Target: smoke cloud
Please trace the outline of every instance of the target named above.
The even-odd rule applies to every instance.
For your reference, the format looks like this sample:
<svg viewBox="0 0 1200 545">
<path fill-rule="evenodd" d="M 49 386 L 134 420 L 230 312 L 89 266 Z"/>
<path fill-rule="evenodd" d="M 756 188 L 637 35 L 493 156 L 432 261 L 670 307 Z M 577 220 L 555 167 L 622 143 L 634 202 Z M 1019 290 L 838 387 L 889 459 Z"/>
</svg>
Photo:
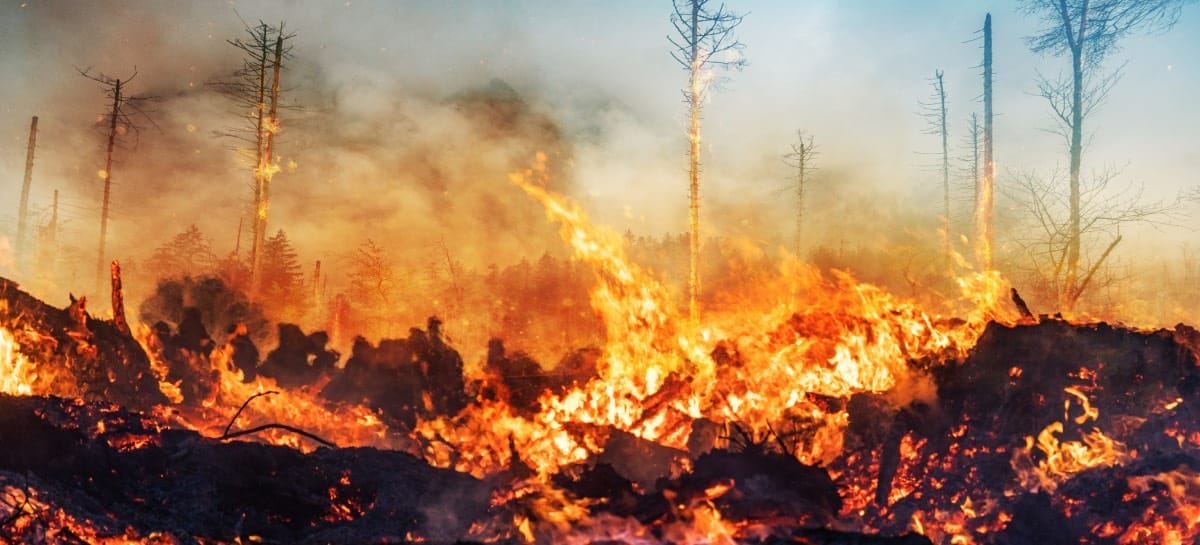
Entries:
<svg viewBox="0 0 1200 545">
<path fill-rule="evenodd" d="M 30 114 L 42 117 L 32 200 L 35 224 L 46 223 L 53 189 L 62 191 L 59 284 L 78 290 L 92 285 L 101 187 L 104 99 L 97 85 L 77 75 L 77 67 L 121 78 L 137 72 L 128 90 L 154 99 L 138 133 L 125 135 L 114 168 L 110 256 L 130 263 L 131 271 L 161 243 L 194 222 L 211 240 L 218 256 L 233 252 L 251 198 L 249 165 L 219 133 L 246 121 L 209 83 L 226 78 L 240 63 L 238 51 L 224 42 L 241 35 L 245 23 L 284 21 L 296 34 L 293 58 L 284 73 L 285 110 L 276 153 L 283 170 L 273 179 L 270 230 L 285 229 L 306 264 L 320 259 L 335 280 L 345 255 L 368 236 L 398 256 L 401 268 L 424 267 L 431 245 L 444 244 L 463 265 L 479 268 L 566 250 L 538 207 L 507 182 L 507 172 L 524 167 L 538 150 L 550 155 L 554 189 L 581 201 L 596 221 L 639 234 L 682 233 L 686 228 L 684 108 L 679 93 L 687 74 L 667 56 L 668 9 L 635 1 L 615 6 L 526 1 L 495 5 L 464 2 L 307 4 L 258 1 L 176 5 L 115 0 L 82 4 L 10 3 L 0 9 L 0 95 L 7 97 L 0 109 L 0 202 L 17 200 Z M 797 6 L 750 2 L 730 8 L 751 12 L 739 30 L 751 66 L 729 78 L 705 106 L 703 236 L 737 237 L 769 254 L 792 248 L 795 207 L 783 156 L 799 128 L 814 135 L 821 152 L 806 211 L 806 248 L 863 267 L 865 276 L 905 287 L 902 263 L 880 261 L 856 249 L 885 247 L 920 270 L 938 257 L 939 176 L 925 168 L 936 143 L 922 133 L 917 103 L 929 95 L 927 78 L 938 68 L 946 70 L 954 140 L 963 134 L 968 113 L 976 110 L 978 49 L 970 42 L 986 8 L 939 1 L 923 7 L 850 7 L 820 2 Z M 1194 181 L 1187 115 L 1196 107 L 1162 100 L 1200 79 L 1175 53 L 1196 36 L 1196 22 L 1187 16 L 1170 35 L 1127 42 L 1128 73 L 1094 124 L 1101 136 L 1087 152 L 1098 163 L 1137 158 L 1126 171 L 1131 180 L 1154 180 L 1153 197 L 1169 197 Z M 1045 168 L 1063 160 L 1060 141 L 1038 130 L 1046 125 L 1046 107 L 1028 94 L 1035 69 L 1054 73 L 1063 63 L 1030 55 L 1021 39 L 1031 26 L 1006 3 L 996 3 L 999 113 L 997 139 L 1000 171 L 1015 165 Z M 935 31 L 898 39 L 899 27 L 928 27 L 932 16 L 942 22 Z M 12 238 L 16 206 L 0 209 L 0 229 Z M 1131 233 L 1129 247 L 1145 247 L 1157 237 Z M 248 251 L 248 222 L 244 223 L 240 251 Z"/>
</svg>

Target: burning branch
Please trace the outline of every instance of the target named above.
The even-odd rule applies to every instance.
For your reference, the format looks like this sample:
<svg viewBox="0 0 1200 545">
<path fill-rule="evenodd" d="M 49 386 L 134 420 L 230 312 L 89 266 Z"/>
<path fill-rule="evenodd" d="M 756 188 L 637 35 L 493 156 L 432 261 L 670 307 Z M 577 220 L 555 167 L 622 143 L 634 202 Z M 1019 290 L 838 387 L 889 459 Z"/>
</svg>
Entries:
<svg viewBox="0 0 1200 545">
<path fill-rule="evenodd" d="M 110 267 L 112 292 L 111 290 L 113 318 L 113 322 L 118 331 L 127 336 L 131 334 L 125 315 L 123 291 L 122 289 L 121 270 L 119 261 L 113 260 Z"/>
<path fill-rule="evenodd" d="M 336 444 L 312 433 L 292 426 L 276 423 L 270 423 L 231 433 L 231 429 L 239 416 L 254 399 L 270 395 L 279 394 L 280 392 L 272 390 L 257 393 L 247 398 L 235 413 L 225 428 L 223 434 L 215 439 L 219 441 L 225 441 L 271 429 L 279 429 L 303 436 L 331 448 L 338 448 Z"/>
<path fill-rule="evenodd" d="M 243 430 L 225 434 L 216 439 L 220 441 L 225 441 L 271 429 L 280 429 L 303 436 L 322 444 L 330 448 L 338 448 L 336 444 L 304 430 L 289 425 L 274 423 L 270 423 Z"/>
<path fill-rule="evenodd" d="M 278 391 L 271 390 L 269 391 L 259 392 L 249 397 L 239 408 L 235 413 L 225 428 L 222 437 L 228 436 L 232 427 L 240 415 L 245 409 L 254 399 L 270 395 L 278 394 Z"/>
</svg>

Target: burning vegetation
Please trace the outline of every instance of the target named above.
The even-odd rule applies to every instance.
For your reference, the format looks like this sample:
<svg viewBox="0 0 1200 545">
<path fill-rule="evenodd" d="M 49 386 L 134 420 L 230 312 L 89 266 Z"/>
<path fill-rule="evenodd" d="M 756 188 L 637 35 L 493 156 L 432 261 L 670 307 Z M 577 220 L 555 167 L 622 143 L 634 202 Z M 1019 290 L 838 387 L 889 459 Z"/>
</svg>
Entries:
<svg viewBox="0 0 1200 545">
<path fill-rule="evenodd" d="M 0 542 L 148 544 L 464 542 L 542 544 L 805 545 L 1200 544 L 1200 331 L 1186 324 L 1154 329 L 1089 318 L 1081 303 L 1113 279 L 1109 261 L 1125 225 L 1158 221 L 1176 207 L 1107 197 L 1112 174 L 1082 175 L 1082 124 L 1116 78 L 1096 84 L 1101 62 L 1129 32 L 1170 28 L 1184 2 L 1027 0 L 1023 9 L 1045 26 L 1027 41 L 1033 51 L 1071 58 L 1071 79 L 1038 82 L 1070 147 L 1065 190 L 1033 174 L 1011 175 L 1020 196 L 1000 195 L 993 149 L 991 15 L 982 28 L 984 116 L 971 118 L 970 210 L 956 212 L 952 198 L 945 71 L 934 71 L 934 96 L 922 113 L 940 143 L 941 213 L 925 232 L 888 233 L 879 248 L 833 249 L 806 214 L 822 188 L 817 138 L 803 130 L 785 156 L 796 212 L 787 250 L 737 236 L 702 237 L 702 115 L 726 69 L 743 69 L 742 15 L 707 0 L 674 0 L 670 55 L 687 72 L 688 224 L 684 235 L 648 238 L 594 224 L 571 192 L 578 137 L 503 81 L 439 97 L 379 106 L 402 123 L 371 114 L 329 125 L 329 145 L 306 144 L 304 125 L 321 117 L 296 103 L 290 81 L 319 79 L 302 67 L 303 33 L 286 24 L 249 23 L 233 45 L 241 64 L 202 86 L 236 110 L 237 124 L 216 132 L 237 148 L 242 178 L 252 186 L 231 252 L 222 257 L 195 223 L 120 265 L 109 229 L 137 119 L 155 127 L 154 94 L 137 94 L 133 77 L 78 70 L 106 93 L 104 168 L 95 290 L 71 292 L 79 268 L 58 241 L 58 196 L 32 256 L 29 201 L 39 117 L 31 125 L 12 267 L 0 245 L 0 269 L 17 272 L 0 286 Z M 357 222 L 395 216 L 431 228 L 437 237 L 337 237 L 337 259 L 301 264 L 305 231 L 280 229 L 271 200 L 300 192 L 285 182 L 300 167 L 288 146 L 308 150 L 320 170 L 370 178 L 355 158 L 378 152 L 361 134 L 412 136 L 381 162 L 414 178 L 415 199 L 382 192 L 353 213 Z M 1000 242 L 996 235 L 1020 222 L 993 208 L 1001 197 L 1030 212 L 1037 236 Z M 524 255 L 557 229 L 554 250 Z M 463 248 L 469 230 L 486 243 Z"/>
<path fill-rule="evenodd" d="M 243 323 L 210 333 L 211 313 L 238 305 L 182 308 L 176 319 L 131 331 L 92 316 L 83 298 L 60 310 L 34 299 L 7 280 L 1 285 L 0 378 L 5 394 L 0 432 L 11 447 L 0 458 L 5 536 L 20 541 L 148 542 L 337 542 L 442 540 L 566 543 L 1190 543 L 1197 530 L 1200 422 L 1192 418 L 1200 376 L 1200 333 L 1186 326 L 1149 331 L 1021 313 L 995 274 L 977 273 L 962 281 L 964 319 L 947 319 L 843 273 L 828 277 L 800 263 L 784 266 L 763 293 L 804 294 L 787 306 L 765 297 L 694 323 L 677 314 L 665 287 L 626 258 L 621 236 L 590 224 L 578 206 L 544 188 L 545 158 L 511 180 L 544 206 L 581 263 L 597 273 L 589 301 L 604 328 L 604 346 L 576 351 L 549 367 L 491 340 L 482 368 L 467 367 L 436 318 L 400 337 L 373 342 L 358 337 L 346 359 L 328 346 L 328 336 L 280 323 L 273 350 L 260 350 Z"/>
</svg>

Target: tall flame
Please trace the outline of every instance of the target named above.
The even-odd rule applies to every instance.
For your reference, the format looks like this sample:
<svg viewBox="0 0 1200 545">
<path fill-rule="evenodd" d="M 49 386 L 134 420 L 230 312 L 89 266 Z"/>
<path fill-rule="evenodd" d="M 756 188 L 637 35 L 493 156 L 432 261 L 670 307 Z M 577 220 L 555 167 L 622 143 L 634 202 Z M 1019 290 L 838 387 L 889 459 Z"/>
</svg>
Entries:
<svg viewBox="0 0 1200 545">
<path fill-rule="evenodd" d="M 32 386 L 37 377 L 36 373 L 27 358 L 18 351 L 16 342 L 12 335 L 7 329 L 0 327 L 0 392 L 13 395 L 30 395 L 32 391 Z"/>
</svg>

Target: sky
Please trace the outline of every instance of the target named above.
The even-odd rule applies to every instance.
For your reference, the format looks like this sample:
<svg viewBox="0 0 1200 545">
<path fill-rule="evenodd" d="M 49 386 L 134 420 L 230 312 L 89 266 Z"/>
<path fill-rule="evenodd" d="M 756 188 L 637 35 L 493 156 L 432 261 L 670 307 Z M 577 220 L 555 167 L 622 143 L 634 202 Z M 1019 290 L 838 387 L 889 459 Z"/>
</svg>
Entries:
<svg viewBox="0 0 1200 545">
<path fill-rule="evenodd" d="M 30 206 L 43 221 L 54 189 L 62 191 L 64 227 L 82 255 L 94 251 L 100 192 L 103 95 L 76 71 L 86 68 L 114 75 L 137 73 L 132 92 L 157 97 L 151 125 L 119 152 L 114 174 L 113 256 L 144 259 L 156 245 L 195 222 L 223 253 L 232 250 L 250 192 L 244 163 L 216 133 L 244 120 L 206 83 L 226 77 L 240 60 L 225 40 L 239 36 L 244 22 L 284 20 L 297 37 L 285 77 L 285 99 L 301 108 L 284 114 L 278 150 L 285 169 L 274 180 L 270 231 L 285 229 L 307 260 L 338 254 L 370 236 L 401 252 L 446 243 L 468 264 L 500 263 L 562 247 L 536 205 L 507 182 L 507 173 L 525 164 L 539 148 L 552 154 L 556 188 L 580 201 L 597 222 L 645 235 L 686 231 L 686 110 L 680 94 L 688 74 L 669 57 L 670 3 L 642 1 L 369 2 L 238 1 L 177 3 L 108 0 L 91 3 L 3 0 L 0 5 L 0 180 L 0 236 L 13 237 L 30 115 L 42 118 Z M 1037 26 L 1014 2 L 957 0 L 867 1 L 728 1 L 728 8 L 746 15 L 737 32 L 749 65 L 727 76 L 704 106 L 702 215 L 707 233 L 748 237 L 766 244 L 787 244 L 794 212 L 783 155 L 800 129 L 813 136 L 821 151 L 808 214 L 814 231 L 827 240 L 850 236 L 864 245 L 898 227 L 934 232 L 941 199 L 940 175 L 932 168 L 940 142 L 924 132 L 920 101 L 929 100 L 934 70 L 945 71 L 952 153 L 959 156 L 969 114 L 981 111 L 977 31 L 992 12 L 995 44 L 996 155 L 1002 188 L 1011 172 L 1049 172 L 1067 164 L 1062 138 L 1043 130 L 1051 125 L 1044 101 L 1034 95 L 1036 74 L 1055 75 L 1068 66 L 1065 59 L 1031 54 L 1023 40 Z M 1122 183 L 1144 184 L 1147 198 L 1169 200 L 1199 184 L 1200 137 L 1200 6 L 1191 4 L 1171 32 L 1130 36 L 1104 67 L 1124 66 L 1124 76 L 1089 123 L 1084 170 L 1120 165 Z M 1174 249 L 1194 238 L 1197 210 L 1192 206 L 1168 228 L 1135 234 L 1130 249 Z"/>
</svg>

